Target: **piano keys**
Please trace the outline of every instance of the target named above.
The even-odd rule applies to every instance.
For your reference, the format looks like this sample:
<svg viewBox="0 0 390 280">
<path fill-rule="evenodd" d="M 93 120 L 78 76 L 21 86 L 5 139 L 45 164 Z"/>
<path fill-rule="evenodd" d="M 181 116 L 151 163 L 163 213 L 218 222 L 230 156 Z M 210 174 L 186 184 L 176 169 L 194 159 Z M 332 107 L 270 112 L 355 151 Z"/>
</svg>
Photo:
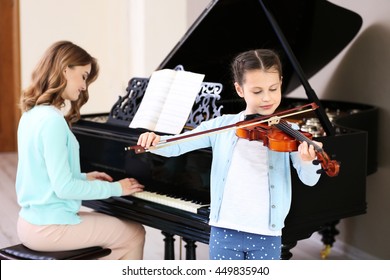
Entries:
<svg viewBox="0 0 390 280">
<path fill-rule="evenodd" d="M 192 200 L 182 197 L 173 196 L 165 193 L 160 193 L 154 192 L 145 191 L 133 194 L 132 196 L 143 200 L 152 202 L 169 207 L 197 214 L 201 208 L 208 207 L 211 205 L 209 204 L 205 204 Z"/>
<path fill-rule="evenodd" d="M 244 50 L 255 48 L 273 48 L 280 53 L 284 67 L 283 88 L 284 96 L 281 110 L 312 102 L 320 106 L 323 114 L 308 115 L 305 120 L 316 119 L 320 125 L 314 139 L 322 142 L 329 155 L 341 162 L 339 176 L 330 178 L 324 175 L 314 188 L 306 188 L 292 171 L 293 198 L 290 212 L 286 219 L 282 237 L 282 259 L 291 259 L 290 249 L 300 240 L 307 238 L 315 231 L 322 233 L 325 246 L 332 246 L 337 233 L 336 226 L 340 219 L 365 214 L 367 210 L 365 197 L 366 175 L 376 171 L 376 150 L 378 109 L 370 105 L 329 100 L 319 100 L 306 79 L 327 65 L 356 35 L 362 23 L 361 17 L 356 13 L 337 6 L 325 0 L 277 0 L 269 1 L 247 0 L 214 0 L 156 70 L 166 68 L 174 69 L 179 65 L 186 70 L 205 74 L 205 81 L 216 86 L 218 92 L 207 105 L 202 107 L 202 102 L 194 104 L 193 113 L 202 111 L 201 115 L 211 118 L 220 114 L 237 113 L 243 109 L 243 103 L 235 93 L 229 73 L 229 63 L 236 54 Z M 84 201 L 83 205 L 104 213 L 133 220 L 161 230 L 165 237 L 165 259 L 173 259 L 173 241 L 175 235 L 181 236 L 186 243 L 186 259 L 196 259 L 196 242 L 208 243 L 210 229 L 208 225 L 211 153 L 208 149 L 198 150 L 173 158 L 166 158 L 148 153 L 136 154 L 132 151 L 125 151 L 125 147 L 135 145 L 143 129 L 130 129 L 128 126 L 139 105 L 148 82 L 148 78 L 131 78 L 125 96 L 120 98 L 108 114 L 85 116 L 72 128 L 80 144 L 81 167 L 83 171 L 102 170 L 116 178 L 135 177 L 146 186 L 145 197 L 129 196 L 100 200 Z M 308 99 L 288 97 L 288 93 L 303 84 Z M 197 201 L 188 209 L 181 209 L 182 200 Z M 272 14 L 280 29 L 276 31 L 267 14 L 267 10 Z M 287 45 L 280 41 L 280 31 L 286 39 Z M 162 197 L 169 197 L 172 203 L 168 206 Z M 160 194 L 156 200 L 152 199 L 152 193 Z M 192 126 L 197 124 L 189 121 Z"/>
</svg>

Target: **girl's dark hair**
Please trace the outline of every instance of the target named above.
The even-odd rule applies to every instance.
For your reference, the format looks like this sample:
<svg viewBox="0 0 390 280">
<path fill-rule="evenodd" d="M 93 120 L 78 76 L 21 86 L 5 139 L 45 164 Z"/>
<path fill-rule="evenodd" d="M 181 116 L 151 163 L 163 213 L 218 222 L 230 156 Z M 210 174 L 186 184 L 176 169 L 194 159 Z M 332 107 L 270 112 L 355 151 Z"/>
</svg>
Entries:
<svg viewBox="0 0 390 280">
<path fill-rule="evenodd" d="M 268 49 L 258 49 L 254 50 L 243 52 L 236 56 L 231 65 L 231 71 L 233 76 L 233 80 L 241 86 L 244 82 L 244 75 L 246 71 L 255 70 L 262 70 L 268 72 L 275 72 L 279 73 L 280 79 L 282 78 L 282 66 L 279 57 L 275 51 Z"/>
<path fill-rule="evenodd" d="M 64 107 L 65 101 L 61 96 L 66 86 L 66 79 L 64 75 L 64 69 L 67 67 L 83 66 L 91 64 L 91 70 L 86 82 L 87 85 L 86 90 L 81 92 L 79 99 L 75 101 L 71 101 L 70 108 L 65 117 L 66 120 L 70 126 L 75 122 L 80 119 L 80 109 L 89 99 L 88 86 L 97 79 L 99 70 L 97 60 L 80 47 L 68 41 L 60 41 L 53 44 L 45 53 L 36 67 L 32 74 L 32 80 L 30 86 L 22 93 L 20 101 L 20 107 L 23 112 L 30 110 L 36 105 L 45 104 L 52 105 L 58 108 Z"/>
</svg>

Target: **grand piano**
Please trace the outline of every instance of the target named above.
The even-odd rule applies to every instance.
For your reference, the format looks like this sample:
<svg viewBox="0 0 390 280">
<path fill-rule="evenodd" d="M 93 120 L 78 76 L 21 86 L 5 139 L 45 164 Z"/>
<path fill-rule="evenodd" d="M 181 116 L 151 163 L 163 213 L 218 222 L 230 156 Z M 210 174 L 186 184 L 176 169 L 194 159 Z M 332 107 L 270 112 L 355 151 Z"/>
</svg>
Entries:
<svg viewBox="0 0 390 280">
<path fill-rule="evenodd" d="M 312 188 L 304 187 L 292 170 L 293 196 L 291 209 L 286 219 L 282 237 L 282 259 L 289 259 L 293 256 L 290 250 L 300 240 L 308 238 L 315 232 L 319 232 L 326 247 L 332 246 L 338 233 L 336 227 L 340 219 L 366 214 L 366 176 L 377 171 L 377 155 L 376 151 L 378 108 L 367 104 L 319 99 L 307 80 L 323 68 L 348 45 L 361 28 L 362 18 L 357 14 L 324 0 L 216 0 L 211 2 L 156 70 L 168 68 L 179 71 L 184 70 L 205 74 L 205 78 L 187 123 L 183 130 L 191 129 L 202 121 L 223 114 L 240 112 L 245 107 L 233 89 L 229 65 L 234 56 L 242 51 L 257 48 L 272 48 L 280 54 L 283 65 L 283 97 L 282 109 L 293 108 L 313 101 L 320 107 L 313 112 L 300 116 L 297 123 L 312 133 L 315 140 L 321 141 L 330 157 L 340 162 L 340 171 L 337 177 L 330 177 L 323 174 L 317 185 Z M 126 177 L 135 177 L 146 186 L 145 192 L 138 195 L 86 201 L 82 205 L 103 213 L 140 222 L 145 225 L 161 230 L 165 243 L 165 259 L 174 259 L 174 236 L 182 237 L 186 245 L 186 259 L 196 259 L 196 242 L 208 243 L 210 230 L 208 223 L 209 207 L 211 151 L 207 149 L 191 152 L 178 157 L 166 158 L 148 153 L 137 154 L 124 148 L 136 144 L 139 135 L 146 130 L 128 128 L 140 104 L 149 81 L 148 77 L 132 77 L 129 81 L 125 96 L 120 96 L 108 114 L 84 115 L 72 128 L 80 144 L 81 167 L 84 172 L 100 170 L 112 175 L 116 180 Z M 288 94 L 300 86 L 308 98 L 289 98 Z M 344 92 L 339 92 L 341 100 Z"/>
</svg>

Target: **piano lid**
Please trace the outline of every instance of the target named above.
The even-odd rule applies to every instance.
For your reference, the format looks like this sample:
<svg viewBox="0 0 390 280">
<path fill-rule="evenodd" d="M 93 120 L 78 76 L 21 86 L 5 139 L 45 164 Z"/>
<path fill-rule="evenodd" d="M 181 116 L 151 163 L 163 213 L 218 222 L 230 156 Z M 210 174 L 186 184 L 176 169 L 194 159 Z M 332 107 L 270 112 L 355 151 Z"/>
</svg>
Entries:
<svg viewBox="0 0 390 280">
<path fill-rule="evenodd" d="M 300 81 L 297 77 L 292 66 L 259 1 L 255 0 L 213 0 L 158 67 L 158 69 L 168 68 L 172 69 L 181 64 L 185 70 L 206 74 L 205 81 L 222 83 L 224 87 L 224 94 L 235 97 L 230 70 L 230 63 L 235 55 L 243 51 L 258 48 L 272 48 L 280 54 L 283 65 L 283 74 L 284 78 L 283 89 L 284 95 L 300 85 Z M 263 1 L 273 15 L 306 76 L 311 77 L 333 59 L 357 34 L 362 24 L 362 18 L 354 12 L 338 6 L 324 0 L 274 0 L 270 1 Z"/>
</svg>

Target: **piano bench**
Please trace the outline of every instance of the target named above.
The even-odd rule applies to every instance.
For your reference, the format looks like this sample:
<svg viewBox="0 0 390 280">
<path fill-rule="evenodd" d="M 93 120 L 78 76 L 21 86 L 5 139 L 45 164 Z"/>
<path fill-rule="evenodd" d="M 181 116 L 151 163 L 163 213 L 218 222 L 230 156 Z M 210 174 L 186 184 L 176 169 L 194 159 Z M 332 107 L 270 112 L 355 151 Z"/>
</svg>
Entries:
<svg viewBox="0 0 390 280">
<path fill-rule="evenodd" d="M 10 246 L 10 247 L 0 249 L 0 259 L 3 260 L 92 260 L 100 258 L 108 255 L 111 253 L 111 249 L 97 246 L 79 249 L 66 251 L 61 251 L 45 252 L 32 250 L 21 244 Z"/>
</svg>

